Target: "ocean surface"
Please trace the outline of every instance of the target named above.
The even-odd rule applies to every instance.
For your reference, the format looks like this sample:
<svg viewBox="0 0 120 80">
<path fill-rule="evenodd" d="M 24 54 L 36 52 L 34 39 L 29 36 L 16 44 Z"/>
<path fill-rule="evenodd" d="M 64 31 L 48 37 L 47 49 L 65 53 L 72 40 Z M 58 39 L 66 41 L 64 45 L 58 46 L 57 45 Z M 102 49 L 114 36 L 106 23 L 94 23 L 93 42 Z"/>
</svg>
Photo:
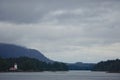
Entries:
<svg viewBox="0 0 120 80">
<path fill-rule="evenodd" d="M 120 80 L 120 73 L 112 73 L 100 72 L 84 71 L 64 71 L 66 72 L 62 71 L 64 72 L 60 71 L 62 72 L 4 72 L 0 73 L 0 80 Z"/>
</svg>

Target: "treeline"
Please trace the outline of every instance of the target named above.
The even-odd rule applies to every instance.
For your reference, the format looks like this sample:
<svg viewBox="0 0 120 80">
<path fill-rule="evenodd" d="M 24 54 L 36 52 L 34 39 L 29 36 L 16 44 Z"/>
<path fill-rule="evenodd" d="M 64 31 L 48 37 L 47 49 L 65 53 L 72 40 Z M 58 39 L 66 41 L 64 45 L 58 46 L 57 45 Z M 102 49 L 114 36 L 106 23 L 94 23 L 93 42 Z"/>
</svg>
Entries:
<svg viewBox="0 0 120 80">
<path fill-rule="evenodd" d="M 102 61 L 95 65 L 93 71 L 101 71 L 114 72 L 119 72 L 120 74 L 120 59 L 118 59 L 114 60 Z"/>
<path fill-rule="evenodd" d="M 66 64 L 58 62 L 50 63 L 43 62 L 33 58 L 24 57 L 20 57 L 18 58 L 10 58 L 6 59 L 0 58 L 0 71 L 9 71 L 9 68 L 13 66 L 14 66 L 14 65 L 16 62 L 18 66 L 18 70 L 16 71 L 64 71 L 68 70 L 68 66 Z"/>
</svg>

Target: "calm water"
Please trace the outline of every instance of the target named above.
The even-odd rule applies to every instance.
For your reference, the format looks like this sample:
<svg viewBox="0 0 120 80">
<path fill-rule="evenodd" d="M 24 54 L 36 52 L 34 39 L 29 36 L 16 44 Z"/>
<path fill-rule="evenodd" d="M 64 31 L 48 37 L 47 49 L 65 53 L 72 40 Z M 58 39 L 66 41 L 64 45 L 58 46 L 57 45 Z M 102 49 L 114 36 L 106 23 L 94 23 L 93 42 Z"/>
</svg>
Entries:
<svg viewBox="0 0 120 80">
<path fill-rule="evenodd" d="M 14 72 L 4 73 L 0 73 L 0 80 L 120 80 L 120 73 L 112 73 L 98 72 L 84 71 L 70 71 L 66 72 Z"/>
</svg>

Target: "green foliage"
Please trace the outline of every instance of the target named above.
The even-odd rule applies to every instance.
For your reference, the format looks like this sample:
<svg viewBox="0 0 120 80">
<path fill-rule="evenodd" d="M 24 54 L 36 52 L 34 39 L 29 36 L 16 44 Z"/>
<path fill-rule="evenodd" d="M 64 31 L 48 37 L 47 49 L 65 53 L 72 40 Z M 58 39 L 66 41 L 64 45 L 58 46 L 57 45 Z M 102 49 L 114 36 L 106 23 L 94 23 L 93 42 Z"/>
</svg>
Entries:
<svg viewBox="0 0 120 80">
<path fill-rule="evenodd" d="M 33 58 L 24 57 L 20 57 L 18 58 L 14 58 L 4 59 L 0 58 L 0 71 L 8 71 L 10 67 L 11 67 L 15 64 L 13 63 L 17 63 L 18 67 L 18 70 L 21 71 L 64 71 L 68 70 L 68 68 L 66 64 L 58 62 L 50 63 L 43 62 Z"/>
<path fill-rule="evenodd" d="M 0 58 L 0 71 L 4 71 L 2 70 L 6 71 L 6 69 L 10 66 L 6 63 L 8 62 L 4 59 Z"/>
<path fill-rule="evenodd" d="M 102 71 L 115 72 L 120 72 L 120 59 L 115 59 L 117 60 L 111 60 L 99 62 L 100 63 L 96 64 L 93 70 L 96 71 Z"/>
</svg>

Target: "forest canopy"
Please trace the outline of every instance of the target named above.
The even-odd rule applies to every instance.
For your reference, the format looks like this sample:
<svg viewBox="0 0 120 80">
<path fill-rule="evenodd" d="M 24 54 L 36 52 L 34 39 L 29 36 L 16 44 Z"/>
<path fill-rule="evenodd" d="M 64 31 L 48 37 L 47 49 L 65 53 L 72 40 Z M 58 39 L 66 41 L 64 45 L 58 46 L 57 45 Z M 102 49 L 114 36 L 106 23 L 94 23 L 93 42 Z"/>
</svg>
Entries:
<svg viewBox="0 0 120 80">
<path fill-rule="evenodd" d="M 16 62 L 18 66 L 18 70 L 16 71 L 64 71 L 68 70 L 68 66 L 64 63 L 57 62 L 49 63 L 43 62 L 33 58 L 24 57 L 20 57 L 18 58 L 8 58 L 6 59 L 0 58 L 0 71 L 9 71 L 9 68 L 13 66 L 14 66 L 14 65 Z"/>
<path fill-rule="evenodd" d="M 101 71 L 114 72 L 119 72 L 120 74 L 120 59 L 115 59 L 117 60 L 112 60 L 102 61 L 98 63 L 95 65 L 93 70 L 96 71 Z"/>
</svg>

